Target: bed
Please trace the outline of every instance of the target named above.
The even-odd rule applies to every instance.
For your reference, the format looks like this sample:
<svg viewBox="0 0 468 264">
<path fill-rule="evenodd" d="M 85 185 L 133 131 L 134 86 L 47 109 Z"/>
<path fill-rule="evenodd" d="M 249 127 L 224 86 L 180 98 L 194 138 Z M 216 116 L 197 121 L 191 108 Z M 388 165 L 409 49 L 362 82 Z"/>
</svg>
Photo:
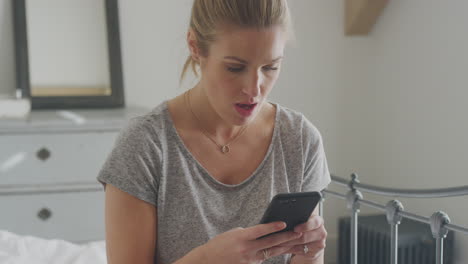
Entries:
<svg viewBox="0 0 468 264">
<path fill-rule="evenodd" d="M 82 244 L 75 244 L 64 240 L 52 239 L 46 239 L 30 236 L 23 236 L 6 231 L 0 229 L 0 263 L 5 264 L 91 264 L 103 264 L 107 263 L 105 249 L 105 241 L 95 241 Z"/>
</svg>

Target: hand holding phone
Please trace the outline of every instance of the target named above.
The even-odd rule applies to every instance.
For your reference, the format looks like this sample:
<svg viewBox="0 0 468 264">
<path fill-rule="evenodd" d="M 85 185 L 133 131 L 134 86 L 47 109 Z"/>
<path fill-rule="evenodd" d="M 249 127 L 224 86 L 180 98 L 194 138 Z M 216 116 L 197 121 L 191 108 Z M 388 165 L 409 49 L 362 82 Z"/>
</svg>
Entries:
<svg viewBox="0 0 468 264">
<path fill-rule="evenodd" d="M 277 233 L 289 231 L 293 231 L 295 226 L 304 223 L 308 220 L 315 208 L 322 198 L 321 192 L 301 192 L 299 193 L 284 193 L 276 195 L 271 201 L 262 218 L 259 224 L 281 221 L 286 223 L 286 228 L 280 231 L 261 237 L 262 238 Z"/>
</svg>

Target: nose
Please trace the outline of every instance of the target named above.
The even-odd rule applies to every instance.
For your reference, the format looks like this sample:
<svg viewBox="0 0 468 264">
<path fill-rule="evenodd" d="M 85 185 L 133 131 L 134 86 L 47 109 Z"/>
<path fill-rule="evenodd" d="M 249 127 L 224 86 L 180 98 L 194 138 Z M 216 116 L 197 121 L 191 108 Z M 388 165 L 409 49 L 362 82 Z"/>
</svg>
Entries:
<svg viewBox="0 0 468 264">
<path fill-rule="evenodd" d="M 251 100 L 255 98 L 260 95 L 260 91 L 262 84 L 263 80 L 263 76 L 257 71 L 256 71 L 250 75 L 242 91 L 244 94 L 248 95 Z"/>
</svg>

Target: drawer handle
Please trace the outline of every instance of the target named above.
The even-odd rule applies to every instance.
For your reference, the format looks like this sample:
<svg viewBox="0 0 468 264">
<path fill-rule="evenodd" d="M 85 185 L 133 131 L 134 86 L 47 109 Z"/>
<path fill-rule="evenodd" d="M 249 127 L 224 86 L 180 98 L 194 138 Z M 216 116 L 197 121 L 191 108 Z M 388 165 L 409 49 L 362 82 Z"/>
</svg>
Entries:
<svg viewBox="0 0 468 264">
<path fill-rule="evenodd" d="M 40 210 L 37 216 L 42 220 L 45 221 L 49 219 L 52 215 L 52 213 L 48 208 L 44 208 Z"/>
<path fill-rule="evenodd" d="M 41 148 L 36 154 L 38 158 L 39 159 L 43 161 L 46 161 L 49 157 L 50 159 L 51 153 L 47 148 L 46 148 Z"/>
</svg>

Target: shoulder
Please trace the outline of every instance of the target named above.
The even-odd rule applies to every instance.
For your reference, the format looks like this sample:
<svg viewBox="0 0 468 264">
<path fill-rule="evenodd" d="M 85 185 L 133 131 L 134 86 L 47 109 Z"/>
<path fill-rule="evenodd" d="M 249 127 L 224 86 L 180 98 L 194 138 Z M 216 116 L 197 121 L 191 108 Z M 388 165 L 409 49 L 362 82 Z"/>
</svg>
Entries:
<svg viewBox="0 0 468 264">
<path fill-rule="evenodd" d="M 304 143 L 312 143 L 321 141 L 321 135 L 317 127 L 300 112 L 277 104 L 278 112 L 277 110 L 278 118 L 278 122 L 280 127 L 280 131 L 283 136 L 289 136 L 300 137 Z"/>
<path fill-rule="evenodd" d="M 150 141 L 159 141 L 158 139 L 164 135 L 167 127 L 168 121 L 169 115 L 168 117 L 167 107 L 166 103 L 162 103 L 150 111 L 142 115 L 131 118 L 125 127 L 120 131 L 119 138 L 120 143 L 128 143 L 135 144 L 137 148 L 140 144 L 146 144 Z"/>
</svg>

